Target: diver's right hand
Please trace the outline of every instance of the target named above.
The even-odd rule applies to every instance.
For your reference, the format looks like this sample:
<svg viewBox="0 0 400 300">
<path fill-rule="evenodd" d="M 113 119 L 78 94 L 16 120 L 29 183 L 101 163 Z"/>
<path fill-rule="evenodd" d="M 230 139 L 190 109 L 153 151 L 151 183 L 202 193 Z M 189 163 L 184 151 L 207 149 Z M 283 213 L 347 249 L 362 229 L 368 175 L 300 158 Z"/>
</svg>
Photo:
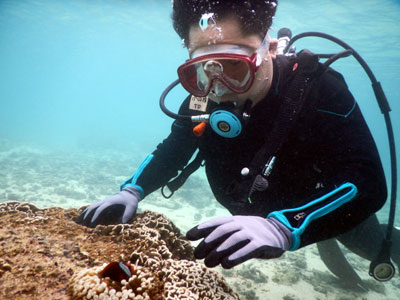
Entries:
<svg viewBox="0 0 400 300">
<path fill-rule="evenodd" d="M 138 189 L 131 186 L 125 186 L 120 192 L 109 197 L 101 201 L 95 203 L 86 208 L 78 218 L 77 217 L 76 223 L 90 227 L 94 227 L 100 224 L 104 225 L 126 223 L 131 221 L 136 212 L 141 197 Z"/>
</svg>

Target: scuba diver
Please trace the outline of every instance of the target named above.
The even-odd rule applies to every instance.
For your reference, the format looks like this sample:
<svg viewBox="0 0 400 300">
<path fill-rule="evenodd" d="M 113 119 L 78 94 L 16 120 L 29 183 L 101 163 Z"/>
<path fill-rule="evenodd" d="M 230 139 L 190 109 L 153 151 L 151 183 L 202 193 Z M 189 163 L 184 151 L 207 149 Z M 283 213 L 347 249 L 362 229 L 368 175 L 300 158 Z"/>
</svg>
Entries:
<svg viewBox="0 0 400 300">
<path fill-rule="evenodd" d="M 319 61 L 318 56 L 306 50 L 293 55 L 277 55 L 278 41 L 270 38 L 268 33 L 277 7 L 277 1 L 241 0 L 174 0 L 172 17 L 174 29 L 184 41 L 189 53 L 189 59 L 178 68 L 179 81 L 190 94 L 183 102 L 177 114 L 170 112 L 162 105 L 163 111 L 175 118 L 169 135 L 141 164 L 131 178 L 122 183 L 120 192 L 87 207 L 77 219 L 77 223 L 91 227 L 101 224 L 129 223 L 135 215 L 140 200 L 161 187 L 164 196 L 169 197 L 183 184 L 190 174 L 203 165 L 214 196 L 233 216 L 212 219 L 187 231 L 187 239 L 202 240 L 195 250 L 195 257 L 203 260 L 208 267 L 220 265 L 225 268 L 231 268 L 252 258 L 278 258 L 287 250 L 293 251 L 311 244 L 338 238 L 358 255 L 363 255 L 363 237 L 349 238 L 354 232 L 374 232 L 368 226 L 381 230 L 374 214 L 384 205 L 387 195 L 385 176 L 375 143 L 358 105 L 349 90 L 342 75 Z M 379 237 L 383 239 L 383 230 Z"/>
</svg>

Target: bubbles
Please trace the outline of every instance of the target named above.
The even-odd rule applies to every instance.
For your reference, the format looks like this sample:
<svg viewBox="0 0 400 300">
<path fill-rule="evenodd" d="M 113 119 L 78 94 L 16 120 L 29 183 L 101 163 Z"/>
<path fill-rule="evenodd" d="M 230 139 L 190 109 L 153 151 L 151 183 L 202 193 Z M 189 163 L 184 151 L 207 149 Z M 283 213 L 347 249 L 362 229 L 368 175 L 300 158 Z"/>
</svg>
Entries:
<svg viewBox="0 0 400 300">
<path fill-rule="evenodd" d="M 217 40 L 221 40 L 224 38 L 221 27 L 217 26 L 216 18 L 214 13 L 204 13 L 201 17 L 199 22 L 199 26 L 200 28 L 203 32 L 210 31 L 210 40 L 207 45 L 216 44 Z"/>
<path fill-rule="evenodd" d="M 204 32 L 210 27 L 216 27 L 216 22 L 214 13 L 204 13 L 200 19 L 199 23 L 200 29 Z"/>
<path fill-rule="evenodd" d="M 275 8 L 277 5 L 276 1 L 265 1 L 265 5 L 266 4 L 271 6 L 271 8 Z"/>
</svg>

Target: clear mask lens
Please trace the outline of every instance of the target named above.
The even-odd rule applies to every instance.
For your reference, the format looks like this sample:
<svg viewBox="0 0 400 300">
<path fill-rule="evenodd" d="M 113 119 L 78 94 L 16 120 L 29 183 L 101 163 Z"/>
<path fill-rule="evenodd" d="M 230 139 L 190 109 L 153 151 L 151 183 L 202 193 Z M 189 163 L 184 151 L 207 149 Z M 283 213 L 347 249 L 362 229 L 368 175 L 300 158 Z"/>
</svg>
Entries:
<svg viewBox="0 0 400 300">
<path fill-rule="evenodd" d="M 202 90 L 207 89 L 209 84 L 213 79 L 218 78 L 222 79 L 230 85 L 240 88 L 244 87 L 250 79 L 251 70 L 248 64 L 244 61 L 237 59 L 219 59 L 217 60 L 211 60 L 197 63 L 195 66 L 197 75 L 197 82 L 198 88 Z"/>
</svg>

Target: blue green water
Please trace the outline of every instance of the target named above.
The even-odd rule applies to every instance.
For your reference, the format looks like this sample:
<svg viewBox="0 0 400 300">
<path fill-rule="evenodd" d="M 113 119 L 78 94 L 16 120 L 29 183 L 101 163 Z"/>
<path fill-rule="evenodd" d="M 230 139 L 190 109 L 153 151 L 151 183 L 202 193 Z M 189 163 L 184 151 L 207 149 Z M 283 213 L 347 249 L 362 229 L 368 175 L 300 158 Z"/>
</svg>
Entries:
<svg viewBox="0 0 400 300">
<path fill-rule="evenodd" d="M 85 203 L 116 190 L 120 181 L 136 169 L 138 164 L 169 132 L 171 120 L 160 111 L 158 103 L 160 94 L 168 84 L 177 78 L 176 69 L 188 56 L 170 24 L 171 0 L 0 0 L 0 151 L 9 151 L 0 158 L 0 196 L 6 200 L 18 199 L 28 201 L 34 200 L 18 191 L 10 191 L 10 182 L 18 182 L 19 177 L 26 181 L 27 166 L 42 168 L 46 173 L 38 173 L 37 181 L 50 187 L 62 181 L 64 173 L 79 174 L 80 150 L 89 154 L 84 159 L 93 169 L 85 178 L 77 176 L 76 180 L 103 189 L 100 193 L 89 192 L 84 196 L 74 195 Z M 383 86 L 392 109 L 391 113 L 398 153 L 400 153 L 400 16 L 400 1 L 347 0 L 325 1 L 300 0 L 296 1 L 281 1 L 270 35 L 274 38 L 280 27 L 290 27 L 295 34 L 307 31 L 325 32 L 342 39 L 356 49 L 367 62 Z M 343 73 L 364 114 L 377 143 L 389 182 L 390 180 L 389 152 L 384 122 L 367 77 L 353 58 L 347 58 L 334 64 L 334 68 Z M 298 49 L 307 48 L 315 52 L 329 53 L 341 49 L 329 42 L 310 38 L 296 43 Z M 28 164 L 21 164 L 22 160 L 13 149 L 14 145 L 46 148 L 52 155 L 41 154 Z M 180 87 L 168 99 L 168 105 L 175 110 L 187 93 Z M 102 160 L 102 152 L 114 151 L 115 159 Z M 66 202 L 54 203 L 49 196 L 46 204 L 69 206 Z M 69 197 L 73 191 L 66 192 L 54 187 L 55 191 Z M 54 178 L 43 181 L 43 174 Z M 107 176 L 107 171 L 113 176 L 111 180 Z M 59 162 L 61 158 L 66 160 L 63 165 Z"/>
<path fill-rule="evenodd" d="M 158 101 L 160 94 L 167 85 L 177 77 L 176 68 L 188 57 L 170 23 L 171 1 L 165 0 L 0 0 L 0 137 L 26 142 L 65 148 L 105 149 L 110 148 L 130 151 L 133 144 L 145 153 L 150 152 L 168 133 L 171 120 L 159 110 Z M 400 106 L 399 97 L 400 71 L 400 6 L 399 1 L 355 1 L 326 1 L 317 5 L 315 1 L 281 1 L 271 34 L 274 38 L 280 27 L 290 27 L 295 34 L 307 31 L 319 31 L 334 35 L 353 46 L 368 63 L 376 76 L 382 83 L 393 110 L 391 114 L 397 145 L 400 145 Z M 390 177 L 388 144 L 383 120 L 366 76 L 353 58 L 346 58 L 333 66 L 344 74 L 351 89 L 359 103 L 377 142 L 389 181 Z M 316 52 L 327 53 L 341 49 L 328 41 L 309 38 L 296 43 L 298 49 L 308 48 Z M 176 108 L 186 93 L 181 87 L 168 98 L 170 108 Z"/>
<path fill-rule="evenodd" d="M 185 52 L 180 45 L 180 41 L 171 28 L 169 19 L 170 1 L 45 1 L 10 1 L 0 0 L 0 95 L 1 101 L 0 132 L 2 136 L 54 145 L 93 145 L 106 146 L 123 145 L 130 141 L 140 144 L 149 142 L 152 146 L 167 133 L 170 120 L 160 113 L 157 100 L 164 87 L 176 77 L 176 68 L 183 59 Z"/>
</svg>

